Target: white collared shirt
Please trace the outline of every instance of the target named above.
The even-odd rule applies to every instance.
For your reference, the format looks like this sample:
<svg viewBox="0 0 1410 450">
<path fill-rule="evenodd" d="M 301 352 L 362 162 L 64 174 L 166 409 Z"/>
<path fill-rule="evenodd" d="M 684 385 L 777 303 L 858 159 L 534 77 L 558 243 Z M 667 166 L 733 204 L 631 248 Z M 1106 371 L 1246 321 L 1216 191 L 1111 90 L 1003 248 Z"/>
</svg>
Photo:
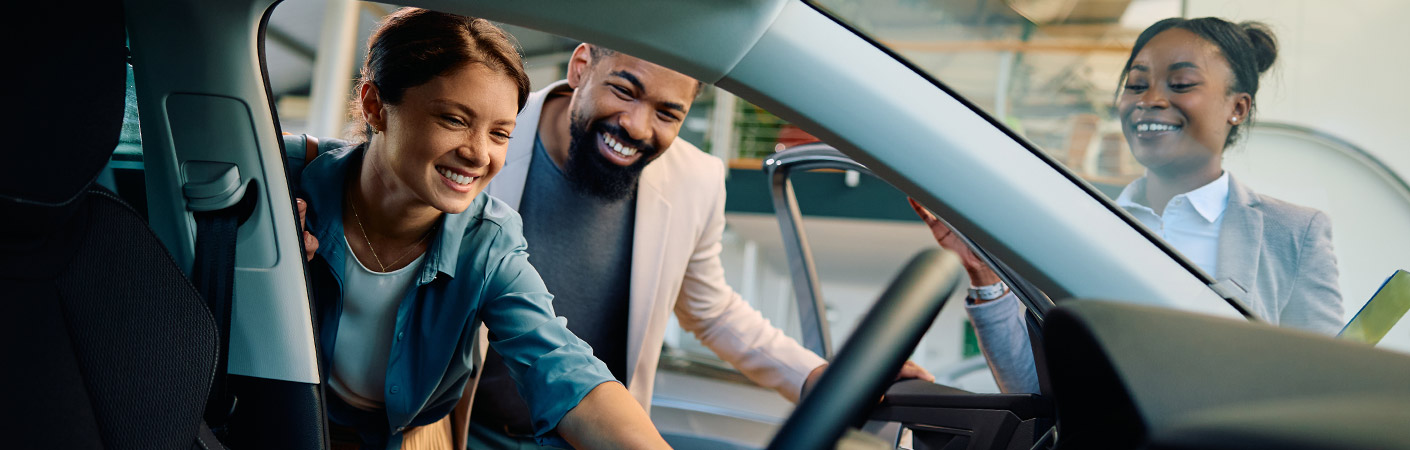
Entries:
<svg viewBox="0 0 1410 450">
<path fill-rule="evenodd" d="M 1163 215 L 1155 213 L 1153 209 L 1138 202 L 1143 199 L 1146 181 L 1144 177 L 1129 184 L 1116 199 L 1116 204 L 1126 210 L 1209 275 L 1216 276 L 1219 232 L 1229 197 L 1230 175 L 1225 171 L 1219 178 L 1194 190 L 1173 197 L 1164 208 Z"/>
</svg>

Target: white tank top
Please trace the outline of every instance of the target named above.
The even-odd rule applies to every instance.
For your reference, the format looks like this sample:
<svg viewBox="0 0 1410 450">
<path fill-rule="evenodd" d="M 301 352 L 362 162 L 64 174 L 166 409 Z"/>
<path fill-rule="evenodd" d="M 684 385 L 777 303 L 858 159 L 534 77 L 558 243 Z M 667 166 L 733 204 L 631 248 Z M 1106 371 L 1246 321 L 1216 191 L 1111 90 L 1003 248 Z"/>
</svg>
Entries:
<svg viewBox="0 0 1410 450">
<path fill-rule="evenodd" d="M 369 410 L 382 409 L 384 402 L 385 373 L 394 331 L 399 304 L 412 287 L 424 253 L 405 267 L 392 272 L 382 273 L 371 271 L 357 260 L 344 238 L 341 242 L 347 250 L 345 260 L 342 309 L 335 341 L 329 388 L 351 406 Z"/>
</svg>

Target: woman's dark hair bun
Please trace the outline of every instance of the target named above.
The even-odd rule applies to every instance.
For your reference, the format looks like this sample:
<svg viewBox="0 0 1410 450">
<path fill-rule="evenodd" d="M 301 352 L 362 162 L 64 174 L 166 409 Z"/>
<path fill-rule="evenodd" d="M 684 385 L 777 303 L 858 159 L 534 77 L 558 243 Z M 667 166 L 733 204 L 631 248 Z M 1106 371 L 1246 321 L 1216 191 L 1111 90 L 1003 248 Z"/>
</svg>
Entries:
<svg viewBox="0 0 1410 450">
<path fill-rule="evenodd" d="M 1278 50 L 1278 44 L 1274 35 L 1267 25 L 1259 22 L 1244 22 L 1239 25 L 1244 31 L 1251 43 L 1257 70 L 1260 74 L 1265 73 L 1276 61 Z"/>
</svg>

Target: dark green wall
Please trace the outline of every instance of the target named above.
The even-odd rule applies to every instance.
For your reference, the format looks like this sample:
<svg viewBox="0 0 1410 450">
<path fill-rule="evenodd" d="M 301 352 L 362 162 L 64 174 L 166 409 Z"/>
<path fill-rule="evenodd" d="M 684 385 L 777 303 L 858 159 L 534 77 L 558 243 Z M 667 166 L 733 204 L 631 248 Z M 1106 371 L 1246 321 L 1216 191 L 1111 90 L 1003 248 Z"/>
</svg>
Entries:
<svg viewBox="0 0 1410 450">
<path fill-rule="evenodd" d="M 919 221 L 907 203 L 905 195 L 879 179 L 862 176 L 858 187 L 847 187 L 844 180 L 845 174 L 840 172 L 805 172 L 792 175 L 795 192 L 803 215 L 874 220 L 905 221 Z M 773 214 L 770 186 L 763 170 L 730 169 L 726 210 L 731 213 L 750 213 Z M 1112 198 L 1119 194 L 1121 186 L 1094 184 L 1096 188 Z"/>
<path fill-rule="evenodd" d="M 857 187 L 846 187 L 843 172 L 806 172 L 791 175 L 801 211 L 806 215 L 874 220 L 919 221 L 906 202 L 906 196 L 881 180 L 863 176 Z M 733 213 L 752 213 L 773 214 L 770 185 L 764 172 L 759 170 L 731 169 L 727 185 L 728 196 L 725 211 Z"/>
</svg>

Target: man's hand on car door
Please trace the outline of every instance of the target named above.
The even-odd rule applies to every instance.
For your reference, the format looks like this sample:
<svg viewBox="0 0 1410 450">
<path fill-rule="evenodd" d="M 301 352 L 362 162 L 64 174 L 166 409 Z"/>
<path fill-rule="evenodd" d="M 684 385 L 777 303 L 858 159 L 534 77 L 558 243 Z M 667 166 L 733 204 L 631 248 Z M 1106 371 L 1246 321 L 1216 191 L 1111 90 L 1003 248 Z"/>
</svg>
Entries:
<svg viewBox="0 0 1410 450">
<path fill-rule="evenodd" d="M 906 379 L 918 379 L 934 383 L 935 379 L 927 370 L 910 360 L 906 360 L 896 376 L 895 381 Z M 817 367 L 810 372 L 802 388 L 802 395 L 799 397 L 805 396 L 809 393 L 828 366 L 827 363 Z"/>
</svg>

